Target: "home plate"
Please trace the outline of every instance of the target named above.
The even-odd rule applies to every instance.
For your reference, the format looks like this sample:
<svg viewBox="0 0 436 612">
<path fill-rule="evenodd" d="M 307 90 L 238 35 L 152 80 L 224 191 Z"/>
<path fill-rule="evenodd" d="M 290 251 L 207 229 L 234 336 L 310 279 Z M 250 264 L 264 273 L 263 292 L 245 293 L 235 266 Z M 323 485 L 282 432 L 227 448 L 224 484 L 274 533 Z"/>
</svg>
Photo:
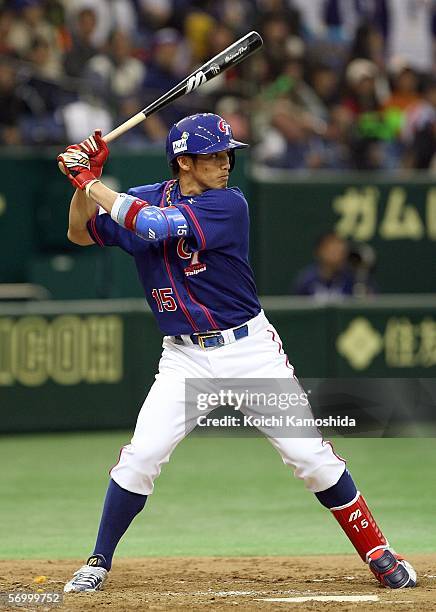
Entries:
<svg viewBox="0 0 436 612">
<path fill-rule="evenodd" d="M 279 602 L 296 603 L 302 603 L 311 601 L 328 602 L 371 602 L 369 601 L 375 602 L 379 601 L 379 597 L 376 595 L 355 595 L 351 596 L 333 595 L 319 596 L 315 595 L 313 596 L 290 597 L 284 598 L 267 598 L 257 599 L 257 601 Z"/>
</svg>

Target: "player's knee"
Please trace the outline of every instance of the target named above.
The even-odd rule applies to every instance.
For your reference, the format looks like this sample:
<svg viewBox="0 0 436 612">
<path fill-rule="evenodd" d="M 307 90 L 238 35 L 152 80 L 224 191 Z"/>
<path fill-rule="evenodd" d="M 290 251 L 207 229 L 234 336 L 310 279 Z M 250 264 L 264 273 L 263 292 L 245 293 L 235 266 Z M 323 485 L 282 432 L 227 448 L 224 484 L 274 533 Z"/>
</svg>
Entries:
<svg viewBox="0 0 436 612">
<path fill-rule="evenodd" d="M 160 464 L 169 458 L 170 450 L 167 444 L 160 442 L 154 442 L 138 445 L 134 445 L 133 451 L 133 455 L 139 463 L 146 464 Z"/>
<path fill-rule="evenodd" d="M 161 472 L 161 466 L 169 460 L 169 452 L 160 445 L 152 445 L 137 447 L 131 444 L 123 449 L 118 464 L 111 471 L 111 476 L 120 486 L 137 493 L 149 495 L 153 492 L 154 482 Z"/>
<path fill-rule="evenodd" d="M 298 445 L 292 449 L 292 453 L 284 453 L 282 448 L 282 458 L 285 464 L 290 466 L 293 470 L 294 476 L 304 481 L 306 487 L 311 491 L 315 492 L 327 489 L 335 484 L 341 476 L 344 470 L 345 462 L 333 453 L 331 447 L 319 443 L 311 452 L 303 446 L 299 447 Z"/>
<path fill-rule="evenodd" d="M 334 459 L 322 462 L 306 461 L 299 463 L 295 468 L 294 473 L 296 477 L 303 480 L 307 489 L 313 492 L 316 492 L 324 490 L 334 485 L 340 478 L 344 470 L 344 462 L 337 460 L 335 457 Z"/>
<path fill-rule="evenodd" d="M 148 478 L 152 483 L 159 475 L 163 464 L 168 462 L 170 453 L 166 445 L 160 444 L 146 444 L 138 447 L 133 445 L 131 447 L 129 455 L 129 463 L 134 471 Z"/>
</svg>

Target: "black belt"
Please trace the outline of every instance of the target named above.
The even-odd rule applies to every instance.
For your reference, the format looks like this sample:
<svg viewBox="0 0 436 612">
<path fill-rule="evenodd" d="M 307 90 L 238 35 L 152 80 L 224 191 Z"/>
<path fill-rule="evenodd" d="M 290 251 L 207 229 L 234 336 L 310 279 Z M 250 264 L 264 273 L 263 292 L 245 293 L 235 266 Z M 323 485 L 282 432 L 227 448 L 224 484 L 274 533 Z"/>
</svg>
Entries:
<svg viewBox="0 0 436 612">
<path fill-rule="evenodd" d="M 212 348 L 225 345 L 226 341 L 221 331 L 217 330 L 218 331 L 203 332 L 195 333 L 190 335 L 190 338 L 193 344 L 199 345 L 202 349 Z M 235 341 L 237 341 L 248 336 L 248 325 L 245 324 L 228 331 L 234 336 Z M 174 341 L 179 344 L 185 344 L 182 336 L 179 335 L 174 336 Z"/>
</svg>

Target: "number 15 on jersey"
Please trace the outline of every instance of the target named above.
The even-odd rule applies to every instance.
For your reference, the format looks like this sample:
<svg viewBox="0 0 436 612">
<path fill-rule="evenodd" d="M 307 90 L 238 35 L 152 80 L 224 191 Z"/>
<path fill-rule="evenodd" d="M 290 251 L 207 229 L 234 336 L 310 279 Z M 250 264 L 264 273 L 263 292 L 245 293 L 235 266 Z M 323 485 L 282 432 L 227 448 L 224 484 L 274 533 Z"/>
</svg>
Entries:
<svg viewBox="0 0 436 612">
<path fill-rule="evenodd" d="M 177 304 L 172 296 L 173 292 L 172 288 L 166 287 L 167 288 L 152 289 L 151 293 L 157 304 L 159 312 L 168 311 L 173 311 L 177 310 Z"/>
</svg>

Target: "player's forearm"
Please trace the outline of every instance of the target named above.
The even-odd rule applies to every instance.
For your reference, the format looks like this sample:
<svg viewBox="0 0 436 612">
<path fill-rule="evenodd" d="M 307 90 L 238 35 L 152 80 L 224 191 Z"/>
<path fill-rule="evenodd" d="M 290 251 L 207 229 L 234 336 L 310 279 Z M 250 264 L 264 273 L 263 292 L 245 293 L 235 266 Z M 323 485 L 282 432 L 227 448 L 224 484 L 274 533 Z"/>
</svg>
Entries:
<svg viewBox="0 0 436 612">
<path fill-rule="evenodd" d="M 92 183 L 89 189 L 89 196 L 105 210 L 106 212 L 111 213 L 112 207 L 119 194 L 106 186 L 99 180 L 94 183 Z"/>
<path fill-rule="evenodd" d="M 87 230 L 87 222 L 96 214 L 97 208 L 96 203 L 92 200 L 86 197 L 85 193 L 79 190 L 76 190 L 72 198 L 69 211 L 69 218 L 68 237 L 71 242 L 84 246 L 94 243 L 90 237 Z"/>
</svg>

